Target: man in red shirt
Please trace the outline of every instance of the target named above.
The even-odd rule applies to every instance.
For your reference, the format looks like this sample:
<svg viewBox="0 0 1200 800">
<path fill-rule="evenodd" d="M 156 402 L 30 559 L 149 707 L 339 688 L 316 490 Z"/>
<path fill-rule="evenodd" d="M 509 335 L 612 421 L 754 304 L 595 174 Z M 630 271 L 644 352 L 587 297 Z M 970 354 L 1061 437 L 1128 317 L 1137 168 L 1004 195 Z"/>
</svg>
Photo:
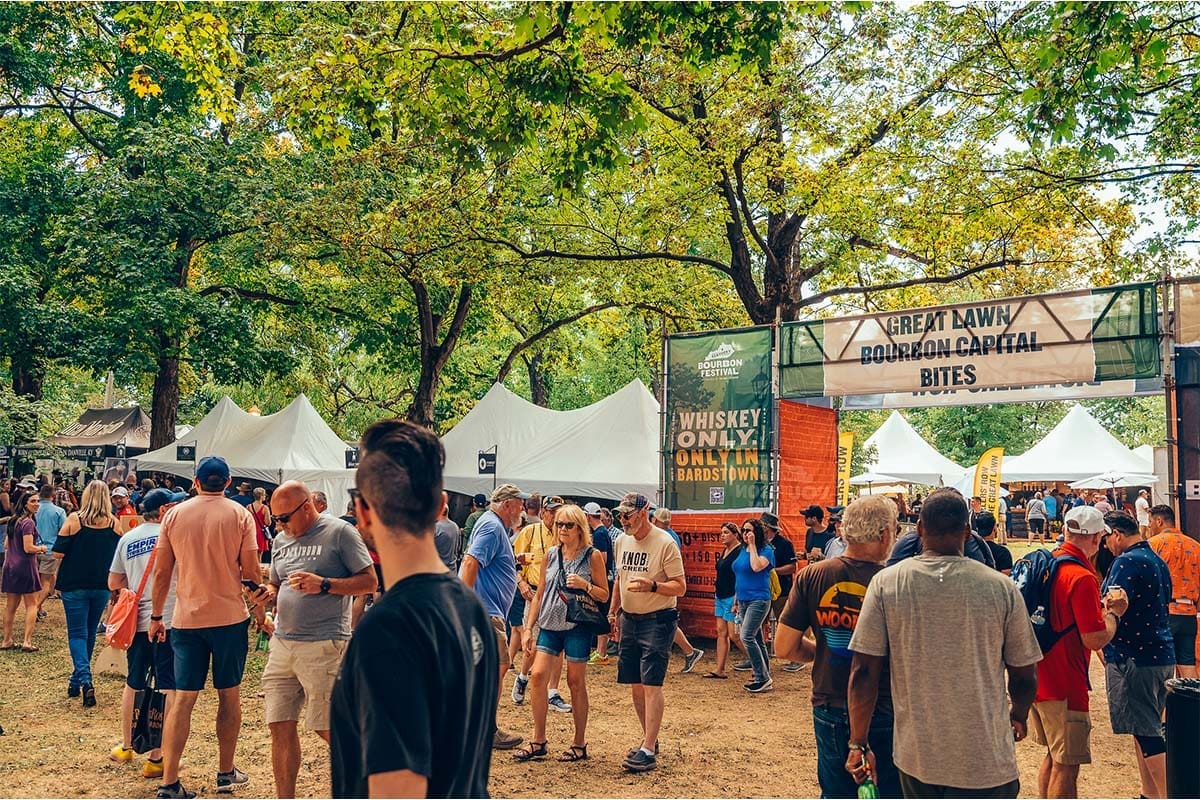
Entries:
<svg viewBox="0 0 1200 800">
<path fill-rule="evenodd" d="M 1099 549 L 1101 535 L 1108 531 L 1102 513 L 1093 507 L 1079 506 L 1067 512 L 1064 523 L 1064 544 L 1054 552 L 1055 557 L 1070 556 L 1079 562 L 1065 561 L 1059 565 L 1051 590 L 1050 621 L 1054 631 L 1066 631 L 1037 665 L 1038 688 L 1030 719 L 1030 729 L 1034 741 L 1048 748 L 1039 773 L 1039 796 L 1047 798 L 1078 798 L 1077 784 L 1080 764 L 1091 763 L 1088 671 L 1091 651 L 1103 648 L 1114 637 L 1120 615 L 1128 608 L 1127 598 L 1108 599 L 1102 609 L 1098 576 L 1090 562 Z"/>
</svg>

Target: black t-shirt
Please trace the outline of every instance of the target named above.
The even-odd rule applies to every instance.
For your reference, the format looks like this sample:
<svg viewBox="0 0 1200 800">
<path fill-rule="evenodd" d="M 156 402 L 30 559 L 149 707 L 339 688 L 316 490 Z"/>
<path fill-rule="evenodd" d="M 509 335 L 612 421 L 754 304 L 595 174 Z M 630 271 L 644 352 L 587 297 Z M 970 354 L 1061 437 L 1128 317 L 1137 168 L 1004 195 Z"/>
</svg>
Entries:
<svg viewBox="0 0 1200 800">
<path fill-rule="evenodd" d="M 781 567 L 796 563 L 797 558 L 794 546 L 784 533 L 780 532 L 768 542 L 775 550 L 775 567 Z M 781 588 L 781 596 L 786 597 L 790 591 L 793 584 L 793 575 L 778 574 Z"/>
<path fill-rule="evenodd" d="M 724 599 L 735 596 L 735 575 L 733 571 L 733 564 L 742 551 L 743 546 L 739 544 L 730 551 L 728 555 L 718 559 L 716 569 L 716 576 L 714 594 L 719 599 Z"/>
<path fill-rule="evenodd" d="M 805 541 L 805 553 L 811 552 L 813 548 L 820 548 L 823 554 L 829 542 L 833 539 L 835 535 L 832 527 L 827 527 L 822 531 L 818 532 L 811 528 L 807 529 Z"/>
<path fill-rule="evenodd" d="M 984 539 L 989 548 L 993 556 L 995 563 L 995 569 L 999 571 L 1007 570 L 1011 570 L 1013 566 L 1013 559 L 1011 551 L 1005 546 L 989 540 Z"/>
<path fill-rule="evenodd" d="M 499 658 L 496 634 L 477 595 L 451 573 L 416 575 L 395 583 L 361 620 L 346 651 L 331 697 L 331 773 L 333 798 L 368 797 L 368 775 L 409 769 L 428 778 L 428 797 L 487 797 L 498 687 Z"/>
</svg>

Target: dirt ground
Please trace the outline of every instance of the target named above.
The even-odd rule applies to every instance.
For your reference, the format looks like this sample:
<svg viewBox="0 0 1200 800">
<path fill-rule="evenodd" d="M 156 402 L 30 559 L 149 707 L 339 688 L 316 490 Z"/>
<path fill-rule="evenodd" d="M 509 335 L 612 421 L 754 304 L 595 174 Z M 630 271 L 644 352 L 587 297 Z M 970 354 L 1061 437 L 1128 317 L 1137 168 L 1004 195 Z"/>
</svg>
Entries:
<svg viewBox="0 0 1200 800">
<path fill-rule="evenodd" d="M 667 706 L 658 771 L 640 776 L 625 774 L 618 764 L 640 737 L 628 692 L 615 684 L 615 666 L 590 668 L 591 721 L 589 727 L 590 760 L 572 765 L 549 761 L 515 764 L 505 752 L 494 755 L 490 792 L 498 797 L 816 797 L 814 738 L 810 713 L 810 678 L 807 670 L 792 674 L 775 669 L 775 692 L 751 697 L 735 676 L 724 682 L 699 677 L 713 666 L 712 645 L 693 675 L 679 675 L 683 660 L 676 655 L 666 687 Z M 153 797 L 157 782 L 140 777 L 140 757 L 132 765 L 112 763 L 107 753 L 119 740 L 118 705 L 122 679 L 110 675 L 97 677 L 98 707 L 86 710 L 64 693 L 70 668 L 61 603 L 49 601 L 49 619 L 39 626 L 36 640 L 40 653 L 0 652 L 0 797 Z M 1081 770 L 1081 797 L 1137 797 L 1139 788 L 1131 740 L 1112 736 L 1108 723 L 1101 671 L 1093 669 L 1093 764 Z M 258 690 L 266 653 L 251 653 L 244 687 L 243 732 L 236 763 L 253 777 L 241 796 L 273 796 L 269 741 Z M 216 696 L 209 690 L 198 703 L 181 775 L 188 787 L 204 796 L 214 796 L 217 759 L 214 731 Z M 303 763 L 297 793 L 302 797 L 328 797 L 329 769 L 324 742 L 307 731 L 302 737 Z M 1036 796 L 1036 773 L 1043 753 L 1031 741 L 1018 745 L 1023 797 Z M 529 706 L 517 707 L 508 698 L 511 673 L 499 714 L 501 727 L 528 737 L 531 727 Z M 553 754 L 571 744 L 571 716 L 550 712 L 548 736 Z"/>
</svg>

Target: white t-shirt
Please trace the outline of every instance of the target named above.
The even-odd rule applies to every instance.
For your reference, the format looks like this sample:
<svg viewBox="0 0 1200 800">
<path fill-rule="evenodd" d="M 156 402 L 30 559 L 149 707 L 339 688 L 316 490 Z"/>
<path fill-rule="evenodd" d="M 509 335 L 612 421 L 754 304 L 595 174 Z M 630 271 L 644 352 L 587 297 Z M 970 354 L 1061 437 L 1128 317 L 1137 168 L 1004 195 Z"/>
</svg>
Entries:
<svg viewBox="0 0 1200 800">
<path fill-rule="evenodd" d="M 1139 496 L 1135 503 L 1135 508 L 1137 521 L 1140 526 L 1149 526 L 1150 520 L 1150 504 L 1144 496 Z"/>
<path fill-rule="evenodd" d="M 124 575 L 129 589 L 136 592 L 158 540 L 161 525 L 157 522 L 144 522 L 123 535 L 117 545 L 110 572 Z M 152 573 L 147 580 L 140 600 L 137 631 L 142 632 L 148 631 L 150 622 L 154 577 Z M 163 611 L 163 620 L 166 627 L 171 627 L 176 598 L 176 584 L 174 574 Z"/>
</svg>

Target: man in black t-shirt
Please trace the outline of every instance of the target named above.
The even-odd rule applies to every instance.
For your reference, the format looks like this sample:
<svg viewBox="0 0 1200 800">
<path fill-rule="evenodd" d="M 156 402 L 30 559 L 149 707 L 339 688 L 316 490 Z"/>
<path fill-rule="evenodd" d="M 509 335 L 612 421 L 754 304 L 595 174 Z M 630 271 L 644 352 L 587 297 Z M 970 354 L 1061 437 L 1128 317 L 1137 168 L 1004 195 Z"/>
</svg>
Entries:
<svg viewBox="0 0 1200 800">
<path fill-rule="evenodd" d="M 1006 575 L 1010 574 L 1013 564 L 1012 552 L 1005 546 L 993 541 L 996 527 L 996 520 L 992 513 L 987 511 L 980 511 L 974 515 L 974 532 L 984 539 L 995 561 L 994 568 Z"/>
<path fill-rule="evenodd" d="M 824 549 L 828 543 L 834 536 L 833 531 L 824 525 L 825 510 L 819 505 L 814 504 L 807 507 L 804 512 L 804 516 L 807 527 L 805 542 L 805 551 L 810 561 L 817 561 L 824 557 Z"/>
<path fill-rule="evenodd" d="M 760 516 L 760 520 L 767 532 L 767 541 L 775 551 L 775 571 L 779 579 L 781 590 L 780 596 L 771 602 L 771 610 L 777 627 L 792 587 L 797 567 L 797 558 L 794 546 L 785 534 L 781 533 L 779 519 L 774 513 L 764 512 Z M 797 662 L 788 662 L 784 667 L 785 671 L 794 672 L 803 667 Z"/>
<path fill-rule="evenodd" d="M 434 542 L 435 521 L 446 500 L 442 478 L 444 452 L 438 439 L 426 429 L 398 419 L 374 423 L 362 436 L 355 494 L 356 517 L 365 542 L 380 556 L 387 591 L 359 623 L 344 658 L 331 697 L 331 769 L 332 797 L 488 797 L 488 783 L 498 690 L 499 647 L 486 610 L 476 594 L 445 567 Z"/>
</svg>

